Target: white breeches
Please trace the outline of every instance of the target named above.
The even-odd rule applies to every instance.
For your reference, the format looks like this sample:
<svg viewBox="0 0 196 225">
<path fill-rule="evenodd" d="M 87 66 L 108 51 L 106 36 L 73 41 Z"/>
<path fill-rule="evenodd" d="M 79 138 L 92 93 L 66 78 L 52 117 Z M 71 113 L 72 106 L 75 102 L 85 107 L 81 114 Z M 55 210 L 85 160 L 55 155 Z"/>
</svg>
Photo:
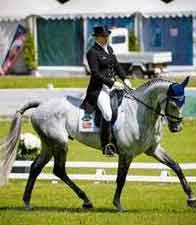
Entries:
<svg viewBox="0 0 196 225">
<path fill-rule="evenodd" d="M 102 89 L 99 94 L 97 102 L 97 105 L 100 110 L 102 114 L 102 115 L 106 121 L 111 121 L 112 119 L 112 111 L 110 103 L 110 98 L 109 93 L 110 95 L 110 89 L 105 85 L 103 85 Z"/>
</svg>

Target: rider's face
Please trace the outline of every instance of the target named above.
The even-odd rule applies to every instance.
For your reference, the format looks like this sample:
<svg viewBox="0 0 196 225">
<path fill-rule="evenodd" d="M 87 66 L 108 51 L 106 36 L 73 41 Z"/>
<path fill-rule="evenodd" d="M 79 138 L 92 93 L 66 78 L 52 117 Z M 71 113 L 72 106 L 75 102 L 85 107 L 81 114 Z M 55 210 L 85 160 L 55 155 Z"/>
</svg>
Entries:
<svg viewBox="0 0 196 225">
<path fill-rule="evenodd" d="M 96 40 L 102 45 L 106 45 L 108 43 L 109 37 L 110 36 L 100 36 L 96 37 Z"/>
</svg>

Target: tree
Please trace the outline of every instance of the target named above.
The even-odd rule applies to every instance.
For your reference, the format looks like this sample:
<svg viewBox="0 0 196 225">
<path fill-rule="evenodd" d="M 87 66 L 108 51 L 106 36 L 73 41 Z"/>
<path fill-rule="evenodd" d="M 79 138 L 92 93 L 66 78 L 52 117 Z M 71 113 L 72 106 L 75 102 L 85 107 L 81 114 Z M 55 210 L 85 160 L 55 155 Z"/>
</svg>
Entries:
<svg viewBox="0 0 196 225">
<path fill-rule="evenodd" d="M 32 33 L 28 32 L 24 47 L 24 58 L 27 69 L 30 71 L 36 70 L 37 66 L 36 61 L 36 52 L 35 48 L 34 41 Z"/>
<path fill-rule="evenodd" d="M 140 51 L 140 45 L 139 41 L 134 32 L 135 31 L 131 31 L 129 34 L 129 51 Z"/>
</svg>

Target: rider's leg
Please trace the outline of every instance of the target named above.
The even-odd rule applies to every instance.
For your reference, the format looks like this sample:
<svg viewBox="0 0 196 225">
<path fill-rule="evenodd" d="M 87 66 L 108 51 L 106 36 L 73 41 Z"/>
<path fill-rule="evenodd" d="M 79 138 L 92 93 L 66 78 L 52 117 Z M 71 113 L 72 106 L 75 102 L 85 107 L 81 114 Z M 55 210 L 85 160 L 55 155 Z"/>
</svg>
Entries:
<svg viewBox="0 0 196 225">
<path fill-rule="evenodd" d="M 112 111 L 110 103 L 110 99 L 109 92 L 106 90 L 102 89 L 98 97 L 97 104 L 101 112 L 103 117 L 101 122 L 100 131 L 101 144 L 103 152 L 103 154 L 109 155 L 113 155 L 116 150 L 114 145 L 111 143 L 112 135 L 111 125 L 112 115 Z"/>
<path fill-rule="evenodd" d="M 112 111 L 110 101 L 109 91 L 107 89 L 103 88 L 102 89 L 99 94 L 97 101 L 97 105 L 101 112 L 104 119 L 108 122 L 110 122 L 112 118 Z"/>
</svg>

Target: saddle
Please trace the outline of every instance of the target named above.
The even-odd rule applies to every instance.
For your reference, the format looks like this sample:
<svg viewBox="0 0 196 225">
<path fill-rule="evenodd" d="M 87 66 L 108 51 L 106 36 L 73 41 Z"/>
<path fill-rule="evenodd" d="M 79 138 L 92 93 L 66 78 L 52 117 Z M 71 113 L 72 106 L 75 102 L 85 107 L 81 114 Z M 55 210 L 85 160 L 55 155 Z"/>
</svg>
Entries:
<svg viewBox="0 0 196 225">
<path fill-rule="evenodd" d="M 110 94 L 110 100 L 112 112 L 112 124 L 113 126 L 118 116 L 118 107 L 121 105 L 124 93 L 124 91 L 115 89 Z M 99 129 L 102 118 L 102 114 L 98 107 L 93 108 L 92 105 L 88 104 L 85 104 L 85 110 L 87 112 L 83 115 L 82 120 L 84 121 L 88 121 L 92 119 L 93 118 L 93 114 L 95 115 L 94 118 L 94 123 L 97 128 Z M 66 96 L 67 100 L 73 105 L 80 108 L 84 109 L 81 105 L 82 99 L 80 98 L 75 97 L 71 96 Z"/>
</svg>

